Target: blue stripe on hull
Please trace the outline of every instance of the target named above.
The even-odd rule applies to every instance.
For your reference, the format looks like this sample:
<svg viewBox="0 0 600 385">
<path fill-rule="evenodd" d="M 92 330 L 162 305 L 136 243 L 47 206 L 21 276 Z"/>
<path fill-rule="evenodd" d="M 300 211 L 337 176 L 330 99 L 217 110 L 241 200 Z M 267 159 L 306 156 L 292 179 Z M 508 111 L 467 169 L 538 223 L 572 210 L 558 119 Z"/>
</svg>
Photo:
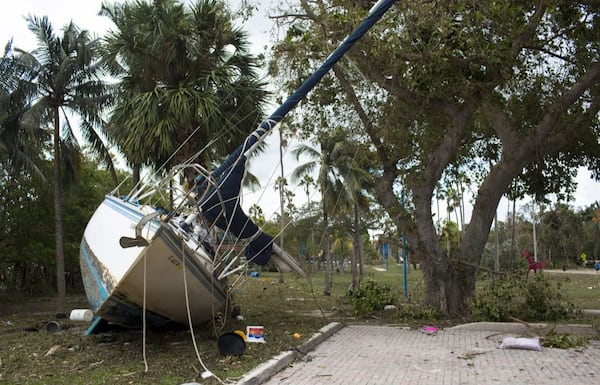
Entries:
<svg viewBox="0 0 600 385">
<path fill-rule="evenodd" d="M 92 259 L 96 260 L 90 253 L 89 247 L 84 237 L 81 242 L 80 247 L 80 255 L 81 259 L 80 262 L 82 270 L 82 275 L 84 287 L 88 300 L 93 310 L 96 311 L 106 299 L 108 296 L 107 291 L 93 262 Z"/>
</svg>

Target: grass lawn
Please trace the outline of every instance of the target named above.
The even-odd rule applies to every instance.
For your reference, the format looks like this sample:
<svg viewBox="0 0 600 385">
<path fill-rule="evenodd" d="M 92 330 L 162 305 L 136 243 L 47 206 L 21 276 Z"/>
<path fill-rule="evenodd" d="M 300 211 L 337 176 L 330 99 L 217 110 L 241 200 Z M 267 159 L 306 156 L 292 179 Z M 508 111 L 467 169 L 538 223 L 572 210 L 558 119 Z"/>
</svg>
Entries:
<svg viewBox="0 0 600 385">
<path fill-rule="evenodd" d="M 565 297 L 573 303 L 577 308 L 584 309 L 600 309 L 600 274 L 563 273 L 549 271 L 551 272 L 545 272 L 550 277 L 560 283 L 561 287 L 564 291 Z"/>
</svg>

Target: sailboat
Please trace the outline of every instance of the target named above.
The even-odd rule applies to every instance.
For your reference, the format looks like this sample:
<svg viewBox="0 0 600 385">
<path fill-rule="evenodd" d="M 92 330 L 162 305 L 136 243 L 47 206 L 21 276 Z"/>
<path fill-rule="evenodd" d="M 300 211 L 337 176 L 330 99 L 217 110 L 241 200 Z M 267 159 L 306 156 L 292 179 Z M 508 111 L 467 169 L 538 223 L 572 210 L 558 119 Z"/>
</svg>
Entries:
<svg viewBox="0 0 600 385">
<path fill-rule="evenodd" d="M 282 249 L 245 214 L 240 205 L 240 191 L 247 158 L 256 146 L 307 94 L 333 66 L 383 15 L 396 0 L 380 0 L 371 9 L 368 15 L 353 33 L 349 35 L 316 71 L 280 106 L 217 168 L 211 172 L 192 162 L 174 167 L 169 174 L 157 183 L 147 184 L 128 194 L 120 195 L 117 189 L 105 197 L 88 222 L 80 246 L 80 265 L 85 290 L 93 317 L 87 333 L 94 333 L 104 322 L 127 327 L 163 327 L 172 325 L 189 326 L 201 324 L 226 307 L 233 284 L 230 279 L 245 275 L 249 262 L 263 266 L 272 261 L 281 271 L 293 271 L 302 276 L 306 276 L 300 264 Z M 196 173 L 195 185 L 189 189 L 175 183 L 177 176 L 189 168 Z M 160 202 L 173 202 L 173 207 L 167 210 L 161 206 Z"/>
</svg>

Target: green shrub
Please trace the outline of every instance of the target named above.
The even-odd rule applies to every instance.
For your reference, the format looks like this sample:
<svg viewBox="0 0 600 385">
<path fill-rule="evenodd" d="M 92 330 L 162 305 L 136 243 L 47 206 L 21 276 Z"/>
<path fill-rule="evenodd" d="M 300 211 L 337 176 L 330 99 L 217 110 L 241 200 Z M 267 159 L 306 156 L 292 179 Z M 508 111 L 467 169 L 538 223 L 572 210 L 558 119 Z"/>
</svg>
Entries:
<svg viewBox="0 0 600 385">
<path fill-rule="evenodd" d="M 560 284 L 550 280 L 544 274 L 536 274 L 527 281 L 520 276 L 507 276 L 501 279 L 492 281 L 484 288 L 479 290 L 476 296 L 470 303 L 471 321 L 510 321 L 515 318 L 525 321 L 554 321 L 567 318 L 574 313 L 574 305 L 565 300 L 561 292 Z"/>
<path fill-rule="evenodd" d="M 392 297 L 390 288 L 384 284 L 380 284 L 371 279 L 367 279 L 362 283 L 360 287 L 352 292 L 350 299 L 352 306 L 355 315 L 362 315 L 377 311 L 383 310 L 385 306 L 392 303 Z"/>
<path fill-rule="evenodd" d="M 414 304 L 408 303 L 400 306 L 399 309 L 398 314 L 401 319 L 408 320 L 437 320 L 441 318 L 440 312 L 434 308 L 421 304 Z"/>
<path fill-rule="evenodd" d="M 542 338 L 541 342 L 542 346 L 550 348 L 555 348 L 566 349 L 587 346 L 587 339 L 583 337 L 573 336 L 566 334 L 552 331 Z"/>
</svg>

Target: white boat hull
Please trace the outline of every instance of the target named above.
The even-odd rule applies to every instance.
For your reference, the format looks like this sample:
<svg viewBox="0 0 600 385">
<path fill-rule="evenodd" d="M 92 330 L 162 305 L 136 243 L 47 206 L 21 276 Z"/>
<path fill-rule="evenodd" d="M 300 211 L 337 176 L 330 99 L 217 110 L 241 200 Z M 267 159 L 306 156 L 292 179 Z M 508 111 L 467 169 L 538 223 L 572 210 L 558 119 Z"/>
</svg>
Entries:
<svg viewBox="0 0 600 385">
<path fill-rule="evenodd" d="M 132 204 L 115 197 L 107 196 L 91 218 L 85 230 L 81 244 L 80 261 L 85 291 L 97 321 L 103 319 L 111 323 L 133 327 L 142 326 L 144 308 L 146 312 L 146 324 L 151 327 L 172 324 L 189 325 L 189 318 L 193 324 L 203 323 L 226 304 L 227 294 L 224 283 L 213 278 L 211 257 L 200 245 L 187 237 L 175 227 L 158 219 L 150 220 L 142 230 L 142 235 L 149 245 L 124 248 L 118 243 L 122 236 L 135 238 L 135 226 L 153 209 Z"/>
</svg>

